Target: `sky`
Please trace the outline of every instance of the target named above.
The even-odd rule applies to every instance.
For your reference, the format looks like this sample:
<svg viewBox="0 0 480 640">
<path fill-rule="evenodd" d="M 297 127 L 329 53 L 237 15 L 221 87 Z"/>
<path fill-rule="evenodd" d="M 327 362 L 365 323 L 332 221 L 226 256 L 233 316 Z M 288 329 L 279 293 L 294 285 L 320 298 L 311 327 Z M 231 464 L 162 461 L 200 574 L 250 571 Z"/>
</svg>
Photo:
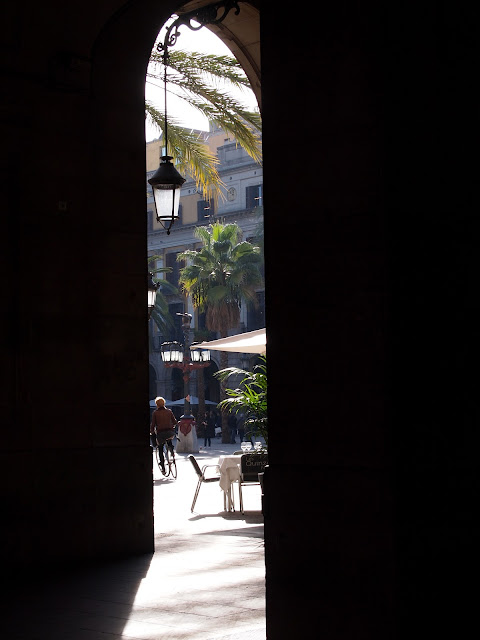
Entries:
<svg viewBox="0 0 480 640">
<path fill-rule="evenodd" d="M 198 51 L 206 54 L 233 55 L 224 43 L 206 27 L 202 28 L 197 31 L 192 31 L 184 25 L 180 30 L 180 35 L 175 46 L 176 50 Z M 209 131 L 208 120 L 201 114 L 190 107 L 183 101 L 168 93 L 167 98 L 167 113 L 173 115 L 183 126 Z M 153 85 L 151 80 L 147 79 L 145 86 L 145 98 L 153 103 L 163 111 L 164 107 L 164 98 L 163 85 L 159 80 L 157 86 Z M 238 93 L 232 93 L 251 110 L 258 106 L 253 92 L 240 89 Z M 146 138 L 147 142 L 159 137 L 158 129 L 151 127 L 146 121 Z"/>
</svg>

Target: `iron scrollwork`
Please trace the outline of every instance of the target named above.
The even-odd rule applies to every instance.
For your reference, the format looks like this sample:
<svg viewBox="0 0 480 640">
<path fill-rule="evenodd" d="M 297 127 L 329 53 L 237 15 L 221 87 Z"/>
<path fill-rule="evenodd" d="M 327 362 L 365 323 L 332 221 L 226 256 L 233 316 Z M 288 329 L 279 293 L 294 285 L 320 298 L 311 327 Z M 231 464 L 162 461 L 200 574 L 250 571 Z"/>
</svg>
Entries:
<svg viewBox="0 0 480 640">
<path fill-rule="evenodd" d="M 204 26 L 209 24 L 213 25 L 220 24 L 227 16 L 232 9 L 235 9 L 235 15 L 239 15 L 240 9 L 237 0 L 223 0 L 191 11 L 180 15 L 168 28 L 163 43 L 157 44 L 157 49 L 166 59 L 168 55 L 168 47 L 174 46 L 180 34 L 179 29 L 182 26 L 186 26 L 193 31 L 197 31 Z M 197 27 L 192 22 L 198 23 Z"/>
</svg>

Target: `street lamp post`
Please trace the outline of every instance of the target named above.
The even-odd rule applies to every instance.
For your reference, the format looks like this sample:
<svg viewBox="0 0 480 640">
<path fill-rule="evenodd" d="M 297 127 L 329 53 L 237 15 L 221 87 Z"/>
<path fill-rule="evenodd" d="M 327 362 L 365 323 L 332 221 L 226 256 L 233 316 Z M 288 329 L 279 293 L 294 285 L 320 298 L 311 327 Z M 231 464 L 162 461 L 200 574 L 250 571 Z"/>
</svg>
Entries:
<svg viewBox="0 0 480 640">
<path fill-rule="evenodd" d="M 183 345 L 177 342 L 166 342 L 161 345 L 161 355 L 164 366 L 171 368 L 173 367 L 178 368 L 183 372 L 184 390 L 184 412 L 179 421 L 179 429 L 182 434 L 177 443 L 177 451 L 188 453 L 198 452 L 197 440 L 195 429 L 192 428 L 194 423 L 194 417 L 191 413 L 190 402 L 190 375 L 193 370 L 204 368 L 210 365 L 210 351 L 206 349 L 198 350 L 190 350 L 190 343 L 189 338 L 190 330 L 191 314 L 185 313 L 177 313 L 182 319 L 182 328 L 184 339 Z"/>
<path fill-rule="evenodd" d="M 153 282 L 153 275 L 150 271 L 148 274 L 147 286 L 148 298 L 148 314 L 149 320 L 155 305 L 157 291 L 161 284 Z"/>
</svg>

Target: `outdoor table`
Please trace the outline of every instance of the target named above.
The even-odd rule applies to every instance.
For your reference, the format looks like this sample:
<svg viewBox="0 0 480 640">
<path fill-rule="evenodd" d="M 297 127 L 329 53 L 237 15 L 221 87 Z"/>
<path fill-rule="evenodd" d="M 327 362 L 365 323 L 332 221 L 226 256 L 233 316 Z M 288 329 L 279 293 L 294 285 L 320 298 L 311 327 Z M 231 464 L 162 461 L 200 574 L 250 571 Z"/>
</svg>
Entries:
<svg viewBox="0 0 480 640">
<path fill-rule="evenodd" d="M 241 478 L 240 472 L 241 464 L 241 455 L 230 455 L 220 456 L 218 464 L 220 471 L 220 479 L 219 484 L 224 493 L 227 503 L 229 511 L 234 511 L 233 482 L 239 482 Z"/>
</svg>

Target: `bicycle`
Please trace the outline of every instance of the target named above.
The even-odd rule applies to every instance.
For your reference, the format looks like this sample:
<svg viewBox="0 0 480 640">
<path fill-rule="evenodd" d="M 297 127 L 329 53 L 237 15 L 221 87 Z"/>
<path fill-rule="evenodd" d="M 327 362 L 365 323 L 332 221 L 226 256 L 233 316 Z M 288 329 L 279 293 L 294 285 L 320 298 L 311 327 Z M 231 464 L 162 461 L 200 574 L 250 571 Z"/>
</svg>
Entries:
<svg viewBox="0 0 480 640">
<path fill-rule="evenodd" d="M 175 453 L 172 442 L 173 437 L 166 440 L 162 445 L 164 461 L 165 461 L 164 468 L 162 468 L 160 452 L 160 447 L 157 442 L 155 436 L 152 437 L 151 444 L 155 451 L 156 460 L 161 473 L 166 477 L 172 476 L 173 480 L 177 478 L 177 468 L 176 464 Z M 153 446 L 155 441 L 155 446 Z"/>
</svg>

